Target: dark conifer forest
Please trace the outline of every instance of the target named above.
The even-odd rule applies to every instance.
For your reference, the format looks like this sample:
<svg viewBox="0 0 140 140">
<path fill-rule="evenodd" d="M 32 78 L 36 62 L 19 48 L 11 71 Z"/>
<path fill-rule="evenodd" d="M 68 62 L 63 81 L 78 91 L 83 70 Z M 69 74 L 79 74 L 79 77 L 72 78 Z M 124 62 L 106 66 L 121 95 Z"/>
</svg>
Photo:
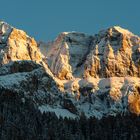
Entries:
<svg viewBox="0 0 140 140">
<path fill-rule="evenodd" d="M 92 117 L 88 119 L 83 115 L 78 119 L 75 120 L 61 117 L 59 118 L 53 113 L 45 113 L 41 114 L 40 112 L 36 112 L 36 115 L 32 113 L 29 113 L 25 115 L 24 113 L 19 117 L 18 115 L 13 113 L 13 117 L 12 115 L 11 118 L 6 118 L 4 119 L 1 115 L 0 122 L 0 139 L 3 140 L 139 140 L 140 136 L 140 117 L 138 117 L 132 114 L 124 115 L 126 116 L 120 115 L 116 117 L 111 116 L 106 118 L 103 118 L 100 120 L 97 119 Z"/>
</svg>

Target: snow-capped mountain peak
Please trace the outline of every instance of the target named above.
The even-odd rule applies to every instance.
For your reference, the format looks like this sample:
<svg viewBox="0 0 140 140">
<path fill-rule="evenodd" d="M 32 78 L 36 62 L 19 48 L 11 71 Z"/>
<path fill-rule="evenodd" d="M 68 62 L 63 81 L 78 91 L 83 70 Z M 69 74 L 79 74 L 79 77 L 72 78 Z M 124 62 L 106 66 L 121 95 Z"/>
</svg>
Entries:
<svg viewBox="0 0 140 140">
<path fill-rule="evenodd" d="M 66 32 L 60 33 L 54 41 L 47 43 L 38 43 L 24 32 L 13 27 L 4 22 L 0 22 L 0 75 L 0 86 L 2 93 L 8 98 L 14 95 L 23 103 L 29 101 L 34 109 L 42 111 L 55 112 L 58 116 L 78 118 L 83 113 L 88 117 L 93 116 L 99 119 L 105 116 L 113 115 L 114 116 L 123 113 L 130 112 L 139 115 L 140 111 L 139 98 L 140 86 L 140 38 L 123 28 L 116 26 L 101 31 L 95 35 L 88 35 L 83 33 L 73 32 Z"/>
</svg>

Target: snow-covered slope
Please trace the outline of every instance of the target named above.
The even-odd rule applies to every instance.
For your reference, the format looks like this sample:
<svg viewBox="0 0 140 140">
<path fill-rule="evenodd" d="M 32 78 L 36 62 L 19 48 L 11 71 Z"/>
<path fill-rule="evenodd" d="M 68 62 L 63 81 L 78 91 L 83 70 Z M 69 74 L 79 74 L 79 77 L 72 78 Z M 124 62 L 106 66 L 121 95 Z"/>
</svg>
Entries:
<svg viewBox="0 0 140 140">
<path fill-rule="evenodd" d="M 110 115 L 114 116 L 120 114 L 130 113 L 140 114 L 140 38 L 127 30 L 120 28 L 122 27 L 115 26 L 101 31 L 95 35 L 88 35 L 83 33 L 73 32 L 64 32 L 58 35 L 58 37 L 53 41 L 46 44 L 42 42 L 37 43 L 34 39 L 30 37 L 23 31 L 17 29 L 1 21 L 0 25 L 0 83 L 1 95 L 8 99 L 10 98 L 14 103 L 17 99 L 24 103 L 31 102 L 34 108 L 40 111 L 55 112 L 57 116 L 77 118 L 83 113 L 88 117 L 92 116 L 98 118 L 106 117 Z"/>
</svg>

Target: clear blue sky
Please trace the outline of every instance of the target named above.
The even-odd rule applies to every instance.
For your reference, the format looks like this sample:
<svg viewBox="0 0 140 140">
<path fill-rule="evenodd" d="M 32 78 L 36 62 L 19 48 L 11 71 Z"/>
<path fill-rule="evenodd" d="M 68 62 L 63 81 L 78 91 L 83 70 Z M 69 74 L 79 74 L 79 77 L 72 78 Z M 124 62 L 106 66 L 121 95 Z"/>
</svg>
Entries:
<svg viewBox="0 0 140 140">
<path fill-rule="evenodd" d="M 18 28 L 26 31 L 29 35 L 34 37 L 35 39 L 40 40 L 46 41 L 54 39 L 60 32 L 67 31 L 75 31 L 84 32 L 90 34 L 98 33 L 99 30 L 115 25 L 119 25 L 123 27 L 128 29 L 138 35 L 140 35 L 140 0 L 0 0 L 1 19 Z"/>
</svg>

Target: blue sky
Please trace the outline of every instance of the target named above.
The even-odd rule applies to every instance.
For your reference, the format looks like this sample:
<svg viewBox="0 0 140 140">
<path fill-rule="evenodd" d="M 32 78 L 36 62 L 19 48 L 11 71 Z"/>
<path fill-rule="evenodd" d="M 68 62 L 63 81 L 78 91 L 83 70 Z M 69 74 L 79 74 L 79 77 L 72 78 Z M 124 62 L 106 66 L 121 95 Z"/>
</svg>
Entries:
<svg viewBox="0 0 140 140">
<path fill-rule="evenodd" d="M 138 35 L 140 35 L 140 0 L 0 0 L 1 17 L 0 18 L 10 24 L 20 29 L 22 29 L 37 40 L 41 40 L 45 41 L 52 40 L 61 32 L 66 31 L 75 31 L 84 32 L 89 34 L 93 34 L 98 33 L 99 30 L 112 26 L 117 25 L 121 26 L 128 29 Z"/>
</svg>

